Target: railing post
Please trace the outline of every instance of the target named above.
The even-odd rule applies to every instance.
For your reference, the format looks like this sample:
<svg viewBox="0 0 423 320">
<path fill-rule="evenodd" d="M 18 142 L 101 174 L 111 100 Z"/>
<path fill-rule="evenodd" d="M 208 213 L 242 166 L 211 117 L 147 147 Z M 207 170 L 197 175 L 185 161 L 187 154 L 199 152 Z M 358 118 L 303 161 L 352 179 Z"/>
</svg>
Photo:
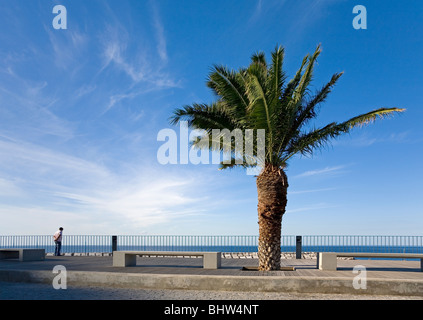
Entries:
<svg viewBox="0 0 423 320">
<path fill-rule="evenodd" d="M 301 259 L 302 253 L 302 236 L 296 236 L 296 259 Z"/>
<path fill-rule="evenodd" d="M 117 251 L 117 236 L 115 235 L 113 236 L 112 237 L 112 253 L 115 251 Z"/>
</svg>

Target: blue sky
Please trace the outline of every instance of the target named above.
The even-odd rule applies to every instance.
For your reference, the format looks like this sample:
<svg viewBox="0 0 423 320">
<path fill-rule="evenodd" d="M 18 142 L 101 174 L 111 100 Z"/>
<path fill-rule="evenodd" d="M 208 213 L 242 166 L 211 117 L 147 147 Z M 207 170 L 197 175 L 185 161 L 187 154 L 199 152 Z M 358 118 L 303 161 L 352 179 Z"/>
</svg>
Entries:
<svg viewBox="0 0 423 320">
<path fill-rule="evenodd" d="M 345 72 L 321 110 L 316 126 L 338 121 L 381 107 L 400 107 L 408 109 L 405 113 L 353 131 L 310 158 L 293 158 L 287 170 L 289 183 L 287 212 L 283 219 L 282 233 L 289 235 L 326 234 L 423 235 L 423 171 L 421 167 L 423 151 L 422 101 L 423 39 L 423 1 L 394 1 L 306 0 L 162 1 L 0 0 L 0 226 L 0 234 L 50 234 L 62 225 L 67 234 L 159 234 L 258 235 L 256 179 L 241 170 L 218 171 L 216 165 L 160 165 L 157 160 L 157 150 L 164 143 L 156 140 L 158 132 L 164 128 L 180 129 L 169 125 L 168 119 L 175 108 L 195 102 L 211 102 L 214 98 L 204 82 L 212 64 L 223 64 L 235 69 L 248 65 L 251 54 L 263 50 L 268 56 L 277 44 L 285 47 L 285 69 L 291 78 L 305 56 L 321 44 L 322 50 L 315 72 L 313 86 L 318 89 L 336 72 Z M 353 6 L 363 4 L 367 10 L 367 30 L 353 29 Z M 52 8 L 59 4 L 67 8 L 67 29 L 54 29 Z"/>
</svg>

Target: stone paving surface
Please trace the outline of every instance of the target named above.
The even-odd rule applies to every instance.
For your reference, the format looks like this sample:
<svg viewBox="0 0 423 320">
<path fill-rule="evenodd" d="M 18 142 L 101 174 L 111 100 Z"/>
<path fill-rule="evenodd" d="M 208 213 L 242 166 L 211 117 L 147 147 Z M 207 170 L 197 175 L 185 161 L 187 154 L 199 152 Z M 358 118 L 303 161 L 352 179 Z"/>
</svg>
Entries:
<svg viewBox="0 0 423 320">
<path fill-rule="evenodd" d="M 313 276 L 350 277 L 351 279 L 356 275 L 352 273 L 353 268 L 357 263 L 365 265 L 368 269 L 368 276 L 375 275 L 386 279 L 409 280 L 422 281 L 423 273 L 419 271 L 419 261 L 406 261 L 342 260 L 338 262 L 339 271 L 326 272 L 316 269 L 316 259 L 290 259 L 282 261 L 282 265 L 292 265 L 296 267 L 297 271 L 280 271 L 271 273 L 252 271 L 241 271 L 242 266 L 256 266 L 256 259 L 222 259 L 222 269 L 212 270 L 203 270 L 201 259 L 173 258 L 151 258 L 137 260 L 137 267 L 117 268 L 112 267 L 112 257 L 99 256 L 81 257 L 64 256 L 62 257 L 46 257 L 45 261 L 21 262 L 14 260 L 0 260 L 0 270 L 44 270 L 51 271 L 55 265 L 64 265 L 70 271 L 140 273 L 164 274 L 233 275 L 258 275 L 268 277 L 276 274 L 289 277 L 297 275 L 304 277 Z M 270 292 L 245 292 L 198 290 L 154 290 L 104 287 L 70 286 L 65 290 L 56 290 L 50 284 L 30 283 L 0 282 L 0 300 L 299 300 L 422 300 L 423 297 L 407 296 L 401 296 L 338 294 L 325 294 Z"/>
<path fill-rule="evenodd" d="M 305 294 L 262 292 L 238 292 L 216 291 L 190 290 L 159 290 L 129 289 L 98 287 L 93 287 L 71 286 L 66 289 L 54 289 L 52 285 L 45 284 L 23 283 L 0 282 L 0 300 L 423 300 L 423 297 L 414 297 L 374 295 L 327 294 Z"/>
</svg>

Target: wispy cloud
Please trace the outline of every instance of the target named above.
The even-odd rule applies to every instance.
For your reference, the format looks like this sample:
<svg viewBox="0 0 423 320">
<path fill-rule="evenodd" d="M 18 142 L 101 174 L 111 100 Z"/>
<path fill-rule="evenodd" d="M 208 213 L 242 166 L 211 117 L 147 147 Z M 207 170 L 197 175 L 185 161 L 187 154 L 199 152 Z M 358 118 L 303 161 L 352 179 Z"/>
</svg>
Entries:
<svg viewBox="0 0 423 320">
<path fill-rule="evenodd" d="M 89 39 L 86 33 L 76 31 L 74 27 L 73 30 L 67 30 L 64 32 L 57 33 L 52 30 L 51 26 L 44 26 L 45 30 L 49 38 L 50 44 L 50 54 L 57 68 L 59 69 L 65 70 L 72 75 L 81 69 L 83 65 L 81 58 L 85 49 L 89 43 Z M 46 52 L 49 52 L 47 48 Z"/>
<path fill-rule="evenodd" d="M 148 181 L 139 177 L 139 181 L 135 182 L 127 177 L 122 179 L 118 179 L 117 184 L 111 184 L 97 189 L 95 193 L 85 189 L 80 190 L 76 189 L 71 192 L 58 192 L 53 195 L 63 199 L 65 203 L 70 201 L 75 209 L 82 211 L 100 212 L 107 216 L 112 215 L 121 217 L 122 221 L 128 224 L 133 224 L 132 230 L 135 228 L 146 230 L 147 227 L 159 223 L 167 223 L 182 217 L 201 214 L 202 210 L 194 209 L 197 204 L 202 200 L 189 194 L 192 187 L 189 180 L 177 180 L 174 176 L 167 179 L 163 178 L 157 181 Z"/>
<path fill-rule="evenodd" d="M 277 11 L 284 16 L 295 16 L 295 19 L 291 20 L 290 24 L 286 26 L 286 30 L 284 44 L 286 47 L 290 47 L 291 43 L 295 43 L 304 35 L 318 23 L 326 19 L 327 19 L 330 7 L 342 1 L 347 1 L 345 0 L 305 0 L 301 1 L 289 1 L 289 9 L 287 5 Z"/>
<path fill-rule="evenodd" d="M 19 197 L 24 195 L 24 193 L 22 189 L 18 186 L 16 179 L 11 179 L 1 178 L 0 176 L 0 198 L 7 197 L 7 198 L 14 197 Z"/>
<path fill-rule="evenodd" d="M 332 143 L 333 146 L 337 146 L 360 147 L 368 147 L 376 145 L 374 144 L 387 143 L 411 143 L 414 141 L 410 138 L 411 134 L 411 130 L 406 130 L 408 131 L 396 132 L 388 133 L 382 136 L 381 135 L 377 136 L 371 136 L 367 133 L 358 134 L 354 137 L 350 139 L 346 139 L 334 140 Z"/>
<path fill-rule="evenodd" d="M 102 113 L 107 112 L 122 100 L 127 99 L 133 99 L 141 95 L 149 92 L 162 90 L 170 88 L 180 87 L 180 80 L 175 80 L 173 76 L 167 71 L 166 66 L 168 59 L 164 29 L 156 5 L 152 3 L 152 21 L 153 31 L 156 35 L 156 48 L 158 55 L 153 53 L 144 43 L 144 47 L 129 36 L 129 33 L 125 26 L 121 24 L 106 26 L 106 31 L 101 35 L 102 51 L 102 64 L 97 76 L 110 68 L 116 68 L 112 72 L 119 72 L 124 75 L 126 75 L 129 81 L 123 89 L 121 85 L 114 89 L 115 92 L 109 96 L 109 102 Z"/>
<path fill-rule="evenodd" d="M 153 26 L 155 30 L 157 45 L 157 50 L 159 55 L 162 62 L 166 63 L 168 59 L 167 50 L 166 38 L 165 36 L 164 27 L 160 17 L 157 5 L 158 4 L 154 1 L 149 1 L 152 11 Z"/>
<path fill-rule="evenodd" d="M 142 90 L 138 91 L 134 91 L 127 93 L 123 93 L 112 95 L 109 98 L 109 103 L 106 107 L 102 114 L 106 113 L 108 111 L 121 101 L 127 99 L 132 99 L 144 93 L 146 93 L 146 91 Z"/>
<path fill-rule="evenodd" d="M 26 223 L 31 223 L 32 219 L 37 220 L 48 212 L 62 215 L 62 223 L 74 228 L 81 227 L 81 221 L 94 226 L 99 221 L 104 227 L 104 232 L 113 232 L 117 221 L 127 227 L 128 232 L 148 231 L 148 227 L 160 223 L 169 223 L 181 218 L 201 215 L 204 210 L 203 203 L 207 200 L 207 196 L 200 193 L 202 180 L 183 173 L 160 171 L 140 165 L 125 163 L 132 170 L 121 170 L 115 166 L 111 169 L 99 162 L 59 152 L 31 143 L 2 136 L 0 140 L 0 190 L 8 190 L 5 194 L 14 195 L 15 202 L 0 202 L 0 211 L 19 214 L 25 212 L 30 215 L 25 219 Z"/>
<path fill-rule="evenodd" d="M 72 126 L 69 122 L 57 116 L 57 115 L 49 109 L 58 102 L 58 98 L 51 94 L 48 82 L 43 80 L 38 81 L 25 79 L 14 72 L 13 75 L 7 76 L 0 80 L 0 92 L 2 93 L 0 114 L 3 113 L 1 130 L 10 132 L 17 136 L 25 135 L 34 137 L 46 135 L 58 137 L 65 140 L 72 138 L 74 134 Z"/>
<path fill-rule="evenodd" d="M 307 171 L 294 177 L 306 177 L 319 176 L 326 175 L 324 176 L 331 175 L 336 175 L 347 172 L 345 171 L 346 166 L 344 165 L 339 165 L 341 166 L 326 167 L 322 169 L 313 170 Z"/>
<path fill-rule="evenodd" d="M 125 52 L 127 48 L 127 43 L 125 37 L 126 32 L 119 31 L 109 26 L 108 29 L 108 39 L 105 40 L 103 53 L 104 63 L 100 71 L 104 70 L 112 63 L 116 65 L 120 70 L 124 72 L 136 83 L 145 80 L 146 68 L 142 63 L 139 63 L 139 55 L 137 65 L 127 62 L 125 56 Z"/>
<path fill-rule="evenodd" d="M 157 5 L 154 1 L 150 1 L 149 5 L 151 13 L 151 25 L 152 29 L 146 32 L 154 34 L 155 44 L 150 42 L 146 38 L 141 42 L 136 40 L 127 29 L 125 25 L 120 22 L 118 18 L 114 16 L 113 18 L 117 23 L 106 25 L 103 32 L 100 37 L 102 44 L 103 64 L 100 71 L 101 72 L 112 64 L 129 76 L 135 84 L 141 82 L 153 84 L 158 87 L 173 87 L 178 85 L 164 70 L 168 61 L 167 45 L 164 26 L 160 16 L 159 10 Z M 159 59 L 157 57 L 149 47 L 155 46 Z"/>
<path fill-rule="evenodd" d="M 248 22 L 251 24 L 254 23 L 258 21 L 265 16 L 270 12 L 275 12 L 285 5 L 286 1 L 288 0 L 281 0 L 271 1 L 267 0 L 265 1 L 261 0 L 257 0 L 253 10 L 253 12 Z"/>
<path fill-rule="evenodd" d="M 319 210 L 333 208 L 338 207 L 337 205 L 333 205 L 325 203 L 316 203 L 316 204 L 305 206 L 300 207 L 291 209 L 287 209 L 287 213 L 289 214 L 292 213 L 305 212 Z"/>
<path fill-rule="evenodd" d="M 307 190 L 293 191 L 289 191 L 290 196 L 291 195 L 300 194 L 305 194 L 314 193 L 330 191 L 337 190 L 336 188 L 322 188 L 320 189 L 313 189 Z"/>
<path fill-rule="evenodd" d="M 57 175 L 59 177 L 61 176 L 60 171 L 65 173 L 69 176 L 60 180 L 56 178 L 51 181 L 60 182 L 67 181 L 71 182 L 84 177 L 88 174 L 94 176 L 98 179 L 103 179 L 109 175 L 105 168 L 94 163 L 77 157 L 52 150 L 36 144 L 4 135 L 0 135 L 0 163 L 3 169 L 8 168 L 11 172 L 15 173 L 17 177 L 26 178 L 26 173 L 30 172 L 29 179 L 34 179 L 33 183 L 37 182 L 39 178 L 45 178 L 47 182 L 49 177 L 52 178 Z M 40 182 L 45 180 L 39 179 Z"/>
<path fill-rule="evenodd" d="M 261 0 L 257 0 L 256 6 L 254 7 L 254 11 L 249 21 L 250 23 L 254 22 L 261 16 L 262 10 L 263 1 Z"/>
<path fill-rule="evenodd" d="M 83 85 L 77 89 L 75 93 L 76 94 L 76 98 L 80 98 L 95 91 L 97 87 L 96 85 Z"/>
</svg>

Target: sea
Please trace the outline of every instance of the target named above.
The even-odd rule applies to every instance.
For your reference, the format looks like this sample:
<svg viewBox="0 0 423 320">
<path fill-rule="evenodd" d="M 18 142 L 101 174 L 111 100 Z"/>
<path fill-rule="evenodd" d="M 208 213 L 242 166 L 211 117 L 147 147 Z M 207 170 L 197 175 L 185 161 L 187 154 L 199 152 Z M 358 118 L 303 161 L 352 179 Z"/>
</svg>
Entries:
<svg viewBox="0 0 423 320">
<path fill-rule="evenodd" d="M 210 251 L 226 253 L 244 252 L 249 253 L 257 252 L 259 247 L 255 246 L 198 246 L 186 245 L 182 246 L 174 245 L 156 245 L 152 246 L 140 245 L 118 245 L 117 250 L 155 251 L 185 251 L 189 252 L 202 251 Z M 360 252 L 383 253 L 418 253 L 423 254 L 423 247 L 417 246 L 340 246 L 302 246 L 301 252 Z M 111 245 L 67 245 L 63 242 L 61 253 L 109 253 L 113 251 Z M 281 252 L 288 253 L 296 253 L 296 246 L 281 246 Z M 54 244 L 41 247 L 37 246 L 29 246 L 35 248 L 44 248 L 47 253 L 54 252 L 55 248 Z"/>
</svg>

